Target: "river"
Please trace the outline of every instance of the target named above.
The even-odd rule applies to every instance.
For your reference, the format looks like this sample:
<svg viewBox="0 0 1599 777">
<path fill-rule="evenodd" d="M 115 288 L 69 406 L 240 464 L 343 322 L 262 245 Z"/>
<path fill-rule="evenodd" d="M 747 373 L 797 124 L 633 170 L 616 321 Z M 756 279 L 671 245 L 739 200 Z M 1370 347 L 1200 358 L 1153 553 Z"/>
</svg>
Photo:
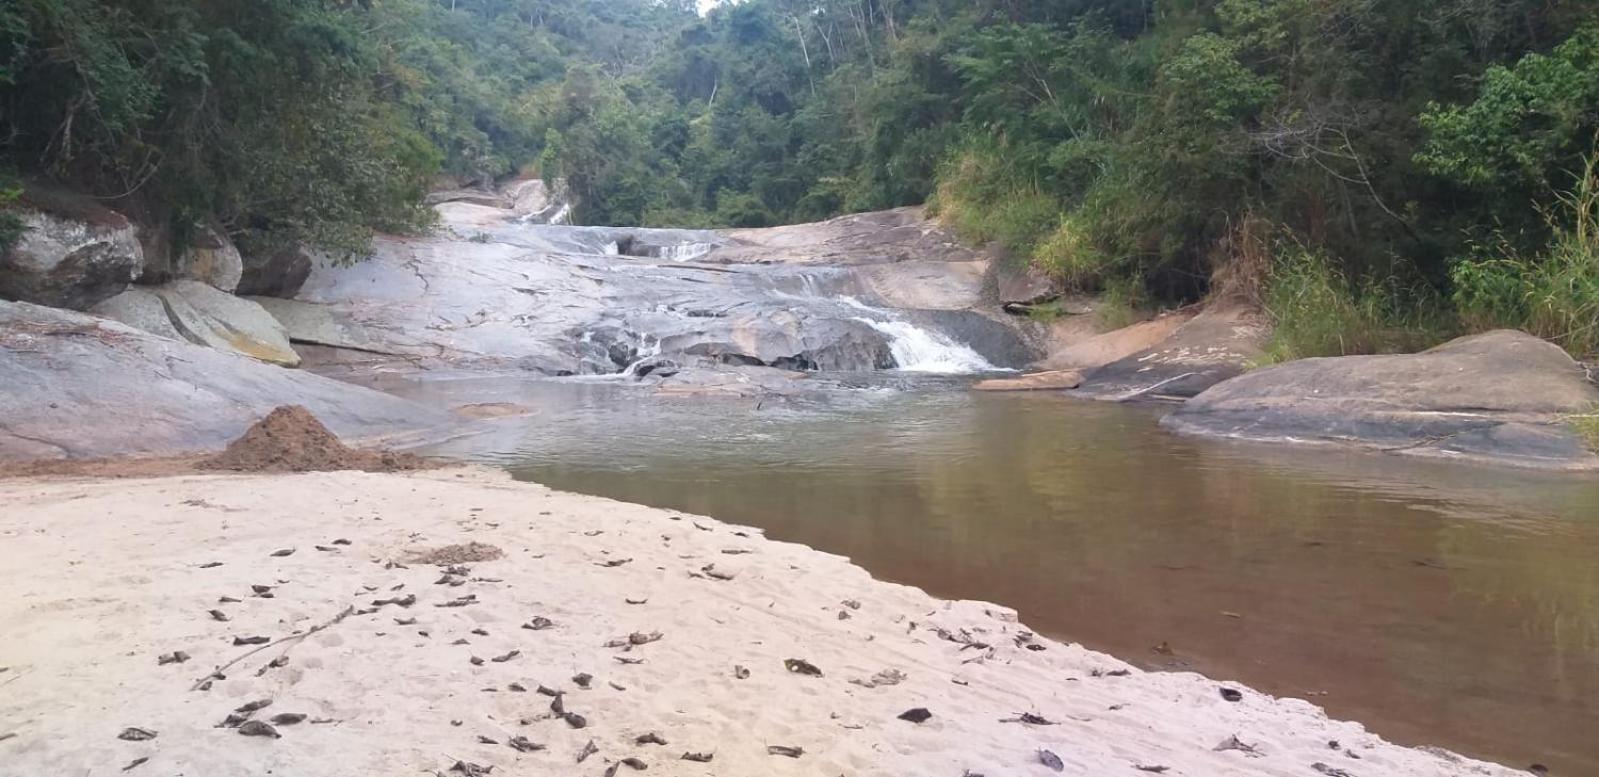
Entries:
<svg viewBox="0 0 1599 777">
<path fill-rule="evenodd" d="M 1114 405 L 1045 394 L 988 394 L 966 391 L 963 379 L 877 376 L 853 390 L 751 398 L 661 397 L 616 381 L 434 381 L 386 388 L 440 402 L 455 392 L 526 404 L 534 415 L 490 422 L 489 432 L 439 445 L 430 452 L 503 466 L 517 477 L 559 488 L 703 514 L 763 528 L 768 535 L 850 557 L 881 578 L 916 585 L 942 597 L 989 600 L 1016 608 L 1031 627 L 1151 668 L 1197 671 L 1280 695 L 1306 698 L 1404 744 L 1432 744 L 1515 766 L 1543 763 L 1556 774 L 1599 774 L 1599 484 L 1585 479 L 1352 452 L 1308 451 L 1179 438 L 1156 428 L 1163 407 Z"/>
</svg>

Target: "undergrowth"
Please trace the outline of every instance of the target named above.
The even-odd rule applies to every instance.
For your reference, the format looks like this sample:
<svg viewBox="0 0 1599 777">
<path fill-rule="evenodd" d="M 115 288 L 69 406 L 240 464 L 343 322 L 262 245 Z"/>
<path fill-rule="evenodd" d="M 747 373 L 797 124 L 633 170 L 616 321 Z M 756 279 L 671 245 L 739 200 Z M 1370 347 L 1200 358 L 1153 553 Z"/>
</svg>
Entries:
<svg viewBox="0 0 1599 777">
<path fill-rule="evenodd" d="M 1455 335 L 1456 323 L 1440 296 L 1423 283 L 1406 281 L 1395 275 L 1352 282 L 1321 254 L 1296 244 L 1280 245 L 1263 293 L 1263 306 L 1274 328 L 1258 364 L 1263 365 L 1301 358 L 1418 351 Z"/>
<path fill-rule="evenodd" d="M 1466 325 L 1473 329 L 1505 327 L 1521 329 L 1557 343 L 1577 358 L 1599 355 L 1599 153 L 1590 154 L 1571 191 L 1559 194 L 1556 211 L 1546 215 L 1554 236 L 1542 255 L 1528 256 L 1501 240 L 1500 245 L 1478 251 L 1478 256 L 1461 262 L 1453 268 L 1454 301 Z"/>
</svg>

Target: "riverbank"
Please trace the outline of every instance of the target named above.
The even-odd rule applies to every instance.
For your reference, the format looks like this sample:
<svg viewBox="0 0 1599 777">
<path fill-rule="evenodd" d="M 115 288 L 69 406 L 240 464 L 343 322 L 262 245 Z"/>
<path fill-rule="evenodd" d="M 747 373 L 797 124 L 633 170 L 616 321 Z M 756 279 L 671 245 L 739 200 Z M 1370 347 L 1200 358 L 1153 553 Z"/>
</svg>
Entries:
<svg viewBox="0 0 1599 777">
<path fill-rule="evenodd" d="M 494 767 L 496 773 L 604 773 L 628 757 L 664 774 L 1051 774 L 1054 757 L 1065 773 L 1256 774 L 1509 775 L 1513 771 L 1433 751 L 1392 746 L 1351 723 L 1330 721 L 1313 705 L 1186 673 L 1146 673 L 1103 654 L 1029 635 L 1010 610 L 994 605 L 936 600 L 914 588 L 879 582 L 844 559 L 706 518 L 554 491 L 480 469 L 401 474 L 216 475 L 118 480 L 39 478 L 0 481 L 0 533 L 14 562 L 0 571 L 0 618 L 11 636 L 0 647 L 0 760 L 31 773 L 111 773 L 144 758 L 129 773 L 260 774 L 394 774 Z M 251 717 L 306 716 L 302 722 L 274 724 L 278 739 L 218 726 L 236 710 L 263 698 L 273 702 Z M 472 542 L 504 554 L 445 551 Z M 540 687 L 562 692 L 560 719 Z M 156 734 L 140 741 L 118 739 L 129 728 Z M 684 753 L 711 754 L 710 762 L 682 761 Z M 591 740 L 597 752 L 576 762 Z"/>
</svg>

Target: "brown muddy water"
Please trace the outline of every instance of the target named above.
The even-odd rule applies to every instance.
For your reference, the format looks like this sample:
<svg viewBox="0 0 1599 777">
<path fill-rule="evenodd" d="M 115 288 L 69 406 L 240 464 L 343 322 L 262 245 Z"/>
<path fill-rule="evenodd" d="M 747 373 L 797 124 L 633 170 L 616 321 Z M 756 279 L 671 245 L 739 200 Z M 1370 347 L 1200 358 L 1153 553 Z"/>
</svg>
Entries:
<svg viewBox="0 0 1599 777">
<path fill-rule="evenodd" d="M 489 432 L 437 447 L 431 452 L 497 464 L 524 478 L 559 488 L 702 514 L 763 528 L 768 535 L 850 557 L 880 578 L 916 585 L 940 597 L 988 600 L 1014 607 L 1032 628 L 1155 669 L 1188 669 L 1316 703 L 1400 743 L 1437 745 L 1521 768 L 1541 762 L 1555 774 L 1599 774 L 1599 478 L 1551 475 L 1367 454 L 1249 446 L 1172 437 L 1155 425 L 1162 408 L 1118 406 L 1047 395 L 980 395 L 935 382 L 786 399 L 659 398 L 614 384 L 519 383 L 494 387 L 495 398 L 538 408 L 532 417 L 489 421 Z M 435 384 L 403 393 L 451 393 Z"/>
</svg>

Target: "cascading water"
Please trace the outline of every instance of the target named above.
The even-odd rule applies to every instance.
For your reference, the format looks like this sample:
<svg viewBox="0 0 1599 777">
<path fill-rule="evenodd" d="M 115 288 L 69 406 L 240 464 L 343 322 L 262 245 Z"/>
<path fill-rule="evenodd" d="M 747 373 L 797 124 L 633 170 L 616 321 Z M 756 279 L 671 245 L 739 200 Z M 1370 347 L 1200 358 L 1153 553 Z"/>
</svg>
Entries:
<svg viewBox="0 0 1599 777">
<path fill-rule="evenodd" d="M 709 253 L 715 247 L 709 243 L 686 243 L 684 244 L 662 246 L 658 248 L 655 255 L 660 258 L 675 262 L 686 262 L 701 258 Z"/>
<path fill-rule="evenodd" d="M 649 361 L 661 355 L 662 348 L 660 339 L 646 334 L 640 336 L 640 344 L 636 351 L 634 359 L 621 371 L 620 376 L 625 377 L 636 377 L 639 368 Z"/>
<path fill-rule="evenodd" d="M 881 321 L 866 317 L 855 317 L 887 337 L 890 349 L 899 371 L 942 374 L 963 374 L 1001 371 L 974 350 L 943 335 L 904 321 L 896 320 Z"/>
</svg>

